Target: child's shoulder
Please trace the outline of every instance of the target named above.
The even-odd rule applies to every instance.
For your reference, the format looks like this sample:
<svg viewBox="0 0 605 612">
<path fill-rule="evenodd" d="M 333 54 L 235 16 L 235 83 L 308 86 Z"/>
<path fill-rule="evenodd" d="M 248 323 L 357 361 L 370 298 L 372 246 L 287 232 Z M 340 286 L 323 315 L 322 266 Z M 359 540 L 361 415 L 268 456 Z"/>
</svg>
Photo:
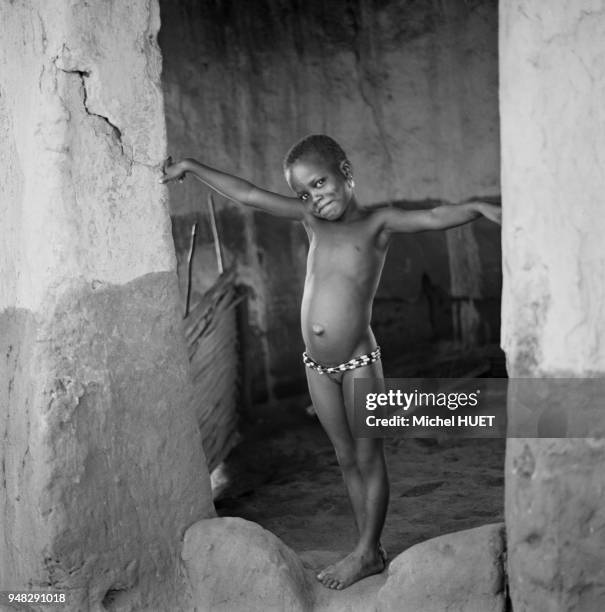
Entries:
<svg viewBox="0 0 605 612">
<path fill-rule="evenodd" d="M 362 209 L 364 213 L 364 218 L 366 222 L 370 224 L 382 222 L 385 217 L 389 215 L 394 208 L 392 204 L 387 202 L 388 203 L 382 203 L 364 206 Z"/>
</svg>

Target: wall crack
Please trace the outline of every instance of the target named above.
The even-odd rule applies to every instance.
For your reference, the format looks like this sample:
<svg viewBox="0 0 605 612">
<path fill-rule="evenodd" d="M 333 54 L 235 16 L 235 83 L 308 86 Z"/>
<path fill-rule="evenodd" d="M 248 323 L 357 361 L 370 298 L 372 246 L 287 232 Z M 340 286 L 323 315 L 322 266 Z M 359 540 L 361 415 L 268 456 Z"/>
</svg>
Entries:
<svg viewBox="0 0 605 612">
<path fill-rule="evenodd" d="M 95 117 L 101 120 L 109 127 L 114 138 L 115 143 L 119 146 L 122 156 L 127 158 L 131 166 L 134 162 L 134 160 L 130 159 L 126 154 L 123 141 L 122 132 L 117 125 L 111 122 L 107 116 L 93 112 L 89 106 L 89 96 L 86 81 L 86 79 L 90 77 L 90 71 L 73 69 L 71 70 L 61 68 L 57 66 L 58 69 L 67 74 L 72 74 L 77 75 L 80 81 L 82 89 L 82 99 L 85 112 L 88 116 Z"/>
<path fill-rule="evenodd" d="M 104 121 L 111 129 L 120 148 L 123 156 L 124 154 L 124 147 L 122 139 L 122 131 L 105 116 L 91 111 L 88 105 L 88 93 L 86 85 L 86 78 L 90 76 L 90 73 L 85 71 L 77 71 L 81 81 L 83 92 L 83 103 L 86 113 L 90 116 L 97 117 Z"/>
</svg>

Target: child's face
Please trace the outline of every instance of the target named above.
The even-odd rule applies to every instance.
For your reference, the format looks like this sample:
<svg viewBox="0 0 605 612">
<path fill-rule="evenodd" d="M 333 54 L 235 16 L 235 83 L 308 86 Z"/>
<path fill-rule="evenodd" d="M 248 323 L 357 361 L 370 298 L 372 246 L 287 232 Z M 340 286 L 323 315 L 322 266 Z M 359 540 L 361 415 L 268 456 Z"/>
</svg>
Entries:
<svg viewBox="0 0 605 612">
<path fill-rule="evenodd" d="M 305 204 L 313 215 L 322 219 L 332 221 L 339 219 L 344 213 L 349 205 L 352 195 L 352 189 L 347 182 L 344 169 L 329 163 L 320 154 L 314 154 L 297 160 L 286 172 L 286 179 L 291 188 Z"/>
</svg>

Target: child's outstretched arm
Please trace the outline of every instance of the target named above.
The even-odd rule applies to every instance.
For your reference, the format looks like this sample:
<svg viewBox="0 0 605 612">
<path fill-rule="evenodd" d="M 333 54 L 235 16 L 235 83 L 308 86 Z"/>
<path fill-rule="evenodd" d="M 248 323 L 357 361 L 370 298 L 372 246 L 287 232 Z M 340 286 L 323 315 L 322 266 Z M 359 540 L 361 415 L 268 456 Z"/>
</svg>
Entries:
<svg viewBox="0 0 605 612">
<path fill-rule="evenodd" d="M 270 213 L 274 215 L 295 220 L 302 220 L 304 215 L 304 208 L 298 198 L 284 196 L 268 191 L 259 188 L 253 184 L 243 179 L 215 169 L 188 158 L 174 164 L 170 157 L 164 162 L 163 175 L 159 182 L 166 183 L 175 180 L 182 181 L 187 173 L 191 173 L 199 180 L 225 197 L 237 203 Z"/>
<path fill-rule="evenodd" d="M 465 224 L 481 216 L 485 217 L 501 225 L 501 208 L 493 204 L 476 200 L 454 204 L 445 204 L 431 209 L 421 210 L 405 210 L 394 208 L 386 208 L 381 211 L 383 219 L 383 228 L 388 232 L 394 233 L 401 232 L 409 233 L 433 230 L 443 230 Z"/>
</svg>

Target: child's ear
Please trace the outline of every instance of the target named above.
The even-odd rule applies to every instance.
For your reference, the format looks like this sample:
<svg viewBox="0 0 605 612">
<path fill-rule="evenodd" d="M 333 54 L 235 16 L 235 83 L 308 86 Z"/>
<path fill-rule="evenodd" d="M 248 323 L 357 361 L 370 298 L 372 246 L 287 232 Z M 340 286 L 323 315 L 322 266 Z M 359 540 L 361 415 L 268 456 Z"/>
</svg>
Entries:
<svg viewBox="0 0 605 612">
<path fill-rule="evenodd" d="M 353 176 L 353 169 L 352 165 L 348 159 L 346 159 L 340 162 L 340 168 L 343 174 L 347 179 L 351 178 L 352 180 Z"/>
<path fill-rule="evenodd" d="M 350 187 L 354 187 L 353 170 L 352 163 L 351 165 L 350 161 L 345 159 L 340 164 L 340 168 L 346 180 Z"/>
</svg>

